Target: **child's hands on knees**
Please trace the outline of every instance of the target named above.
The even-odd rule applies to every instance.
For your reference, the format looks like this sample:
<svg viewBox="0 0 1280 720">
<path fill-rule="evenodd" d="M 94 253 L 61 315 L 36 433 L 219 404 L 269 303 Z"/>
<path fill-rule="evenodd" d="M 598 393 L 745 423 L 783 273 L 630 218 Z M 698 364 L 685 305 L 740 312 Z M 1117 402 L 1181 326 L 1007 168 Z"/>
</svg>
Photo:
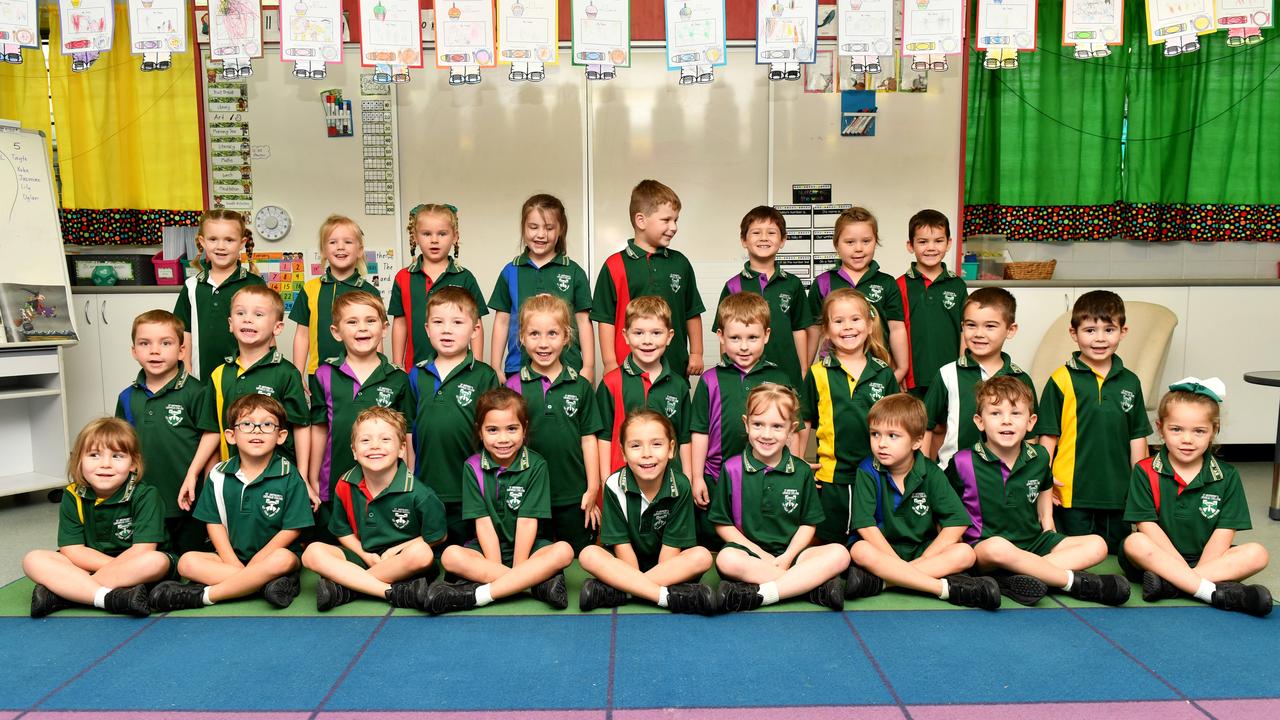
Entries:
<svg viewBox="0 0 1280 720">
<path fill-rule="evenodd" d="M 367 552 L 361 550 L 359 554 L 361 558 L 370 569 L 385 559 L 381 555 Z"/>
</svg>

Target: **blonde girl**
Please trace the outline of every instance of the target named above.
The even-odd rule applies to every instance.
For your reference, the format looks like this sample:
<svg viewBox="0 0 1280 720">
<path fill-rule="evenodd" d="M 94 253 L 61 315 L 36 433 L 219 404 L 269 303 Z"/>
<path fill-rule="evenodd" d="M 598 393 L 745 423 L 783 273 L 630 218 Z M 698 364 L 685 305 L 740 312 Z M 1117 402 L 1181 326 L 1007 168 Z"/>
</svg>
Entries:
<svg viewBox="0 0 1280 720">
<path fill-rule="evenodd" d="M 332 322 L 332 308 L 337 297 L 349 291 L 362 290 L 378 295 L 377 290 L 364 276 L 365 266 L 364 234 L 359 225 L 349 217 L 335 214 L 329 216 L 319 229 L 319 249 L 325 264 L 324 275 L 306 281 L 301 295 L 295 299 L 289 318 L 296 324 L 293 346 L 293 362 L 303 376 L 314 374 L 321 360 L 342 354 L 342 345 L 329 331 Z"/>
</svg>

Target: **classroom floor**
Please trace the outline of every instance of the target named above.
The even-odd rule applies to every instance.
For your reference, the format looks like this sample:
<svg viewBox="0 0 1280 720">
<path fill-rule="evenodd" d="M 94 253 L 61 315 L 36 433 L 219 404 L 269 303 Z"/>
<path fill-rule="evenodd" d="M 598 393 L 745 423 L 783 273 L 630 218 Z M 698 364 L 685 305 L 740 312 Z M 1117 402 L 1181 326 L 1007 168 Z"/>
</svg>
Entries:
<svg viewBox="0 0 1280 720">
<path fill-rule="evenodd" d="M 1146 605 L 1137 592 L 1129 607 L 1115 610 L 1052 595 L 1033 609 L 1011 604 L 997 613 L 956 609 L 938 600 L 892 592 L 850 604 L 843 614 L 795 601 L 748 614 L 709 618 L 674 616 L 639 604 L 585 614 L 575 611 L 582 571 L 570 568 L 571 610 L 556 612 L 531 599 L 503 602 L 466 614 L 431 617 L 362 600 L 321 616 L 313 610 L 313 577 L 304 574 L 303 595 L 284 612 L 254 599 L 135 620 L 80 609 L 37 621 L 26 618 L 31 586 L 19 573 L 22 551 L 51 544 L 57 507 L 30 496 L 0 503 L 0 650 L 7 681 L 0 685 L 0 720 L 88 718 L 406 720 L 412 718 L 530 720 L 618 718 L 711 720 L 783 718 L 1063 720 L 1081 718 L 1272 720 L 1280 711 L 1280 611 L 1263 620 L 1214 610 L 1188 600 Z M 1265 520 L 1270 465 L 1241 464 L 1256 529 L 1245 536 L 1280 554 L 1280 522 Z M 1259 580 L 1280 592 L 1278 561 Z"/>
</svg>

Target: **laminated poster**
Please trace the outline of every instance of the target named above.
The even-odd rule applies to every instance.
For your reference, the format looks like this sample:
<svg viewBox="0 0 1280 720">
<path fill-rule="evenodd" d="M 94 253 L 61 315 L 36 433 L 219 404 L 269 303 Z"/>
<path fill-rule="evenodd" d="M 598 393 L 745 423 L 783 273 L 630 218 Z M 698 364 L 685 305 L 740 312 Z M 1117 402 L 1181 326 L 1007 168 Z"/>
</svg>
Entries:
<svg viewBox="0 0 1280 720">
<path fill-rule="evenodd" d="M 706 65 L 718 66 L 726 64 L 726 20 L 724 0 L 665 0 L 666 43 L 668 58 L 668 69 Z"/>
<path fill-rule="evenodd" d="M 494 6 L 492 0 L 441 0 L 437 3 L 435 17 L 435 47 L 437 67 L 453 67 L 470 65 L 484 67 L 496 66 L 494 39 Z"/>
<path fill-rule="evenodd" d="M 558 62 L 558 13 L 556 0 L 498 0 L 498 57 L 502 63 L 521 62 L 531 62 L 554 64 Z"/>
<path fill-rule="evenodd" d="M 630 67 L 630 0 L 572 0 L 572 61 L 574 65 L 609 64 L 620 67 Z"/>
</svg>

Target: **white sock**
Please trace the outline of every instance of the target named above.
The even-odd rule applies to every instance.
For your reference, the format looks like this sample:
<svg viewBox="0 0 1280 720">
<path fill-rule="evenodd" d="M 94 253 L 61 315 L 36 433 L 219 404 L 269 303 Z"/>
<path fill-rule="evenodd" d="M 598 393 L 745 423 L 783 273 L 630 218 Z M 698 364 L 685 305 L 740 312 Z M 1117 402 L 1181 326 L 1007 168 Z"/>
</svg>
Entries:
<svg viewBox="0 0 1280 720">
<path fill-rule="evenodd" d="M 485 584 L 478 587 L 475 592 L 476 602 L 476 607 L 483 607 L 493 602 L 493 598 L 491 594 L 491 584 Z"/>
<path fill-rule="evenodd" d="M 1063 590 L 1070 591 L 1073 585 L 1074 581 L 1074 575 L 1073 571 L 1067 570 L 1067 583 L 1063 586 Z"/>
<path fill-rule="evenodd" d="M 776 582 L 769 582 L 760 585 L 758 592 L 763 599 L 763 605 L 770 605 L 779 602 L 779 594 Z"/>
<path fill-rule="evenodd" d="M 668 607 L 668 596 L 669 594 L 667 586 L 660 587 L 657 602 L 657 606 L 663 608 Z"/>
<path fill-rule="evenodd" d="M 93 606 L 100 609 L 105 608 L 105 599 L 110 590 L 109 588 L 104 587 L 100 587 L 95 593 L 93 601 Z"/>
<path fill-rule="evenodd" d="M 203 605 L 208 606 L 213 605 L 214 603 L 210 596 L 210 587 L 206 586 L 202 593 L 202 601 Z"/>
<path fill-rule="evenodd" d="M 1195 598 L 1207 603 L 1211 602 L 1212 596 L 1216 589 L 1216 584 L 1207 580 L 1202 579 L 1199 587 L 1194 594 Z"/>
<path fill-rule="evenodd" d="M 942 590 L 938 597 L 942 600 L 949 600 L 949 582 L 945 579 L 939 579 L 942 584 Z"/>
</svg>

